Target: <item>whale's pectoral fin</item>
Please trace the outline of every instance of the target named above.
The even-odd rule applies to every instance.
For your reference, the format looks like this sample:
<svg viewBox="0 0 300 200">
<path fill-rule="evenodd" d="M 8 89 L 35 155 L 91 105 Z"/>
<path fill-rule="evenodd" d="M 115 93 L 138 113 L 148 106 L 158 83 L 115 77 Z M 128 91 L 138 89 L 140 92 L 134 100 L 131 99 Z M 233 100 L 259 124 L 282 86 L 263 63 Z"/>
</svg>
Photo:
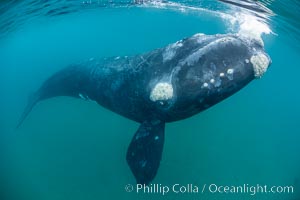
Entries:
<svg viewBox="0 0 300 200">
<path fill-rule="evenodd" d="M 159 167 L 162 156 L 163 147 L 164 143 L 164 135 L 165 123 L 160 121 L 147 121 L 142 123 L 137 131 L 134 136 L 130 144 L 128 149 L 126 158 L 128 164 L 138 183 L 143 184 L 149 184 L 154 178 L 156 174 Z"/>
</svg>

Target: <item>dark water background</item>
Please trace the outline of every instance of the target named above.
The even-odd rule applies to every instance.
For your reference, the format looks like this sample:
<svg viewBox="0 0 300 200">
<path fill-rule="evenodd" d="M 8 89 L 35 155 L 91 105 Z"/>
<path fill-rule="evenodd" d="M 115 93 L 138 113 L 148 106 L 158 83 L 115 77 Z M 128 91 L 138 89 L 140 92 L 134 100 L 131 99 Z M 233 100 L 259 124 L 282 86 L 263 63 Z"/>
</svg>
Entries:
<svg viewBox="0 0 300 200">
<path fill-rule="evenodd" d="M 0 199 L 36 200 L 97 199 L 269 199 L 300 200 L 300 128 L 299 61 L 300 39 L 300 8 L 298 0 L 267 0 L 258 2 L 242 1 L 221 2 L 217 1 L 189 1 L 137 4 L 130 1 L 63 1 L 0 1 L 0 8 L 0 151 Z M 56 98 L 42 102 L 35 107 L 20 129 L 15 130 L 16 123 L 27 101 L 29 94 L 36 90 L 49 75 L 70 64 L 89 59 L 120 55 L 132 55 L 148 51 L 168 44 L 197 33 L 213 34 L 222 33 L 235 33 L 240 31 L 243 23 L 253 21 L 253 17 L 268 26 L 272 33 L 263 35 L 266 50 L 272 58 L 272 66 L 263 78 L 255 81 L 233 96 L 208 110 L 188 119 L 166 125 L 166 141 L 160 169 L 154 182 L 167 185 L 178 183 L 233 185 L 245 184 L 294 185 L 294 194 L 258 194 L 254 196 L 247 194 L 240 195 L 208 194 L 169 194 L 165 196 L 158 194 L 147 194 L 125 193 L 124 185 L 135 182 L 125 160 L 126 150 L 138 124 L 113 113 L 93 103 L 65 97 Z M 269 32 L 257 26 L 252 27 L 257 33 Z"/>
</svg>

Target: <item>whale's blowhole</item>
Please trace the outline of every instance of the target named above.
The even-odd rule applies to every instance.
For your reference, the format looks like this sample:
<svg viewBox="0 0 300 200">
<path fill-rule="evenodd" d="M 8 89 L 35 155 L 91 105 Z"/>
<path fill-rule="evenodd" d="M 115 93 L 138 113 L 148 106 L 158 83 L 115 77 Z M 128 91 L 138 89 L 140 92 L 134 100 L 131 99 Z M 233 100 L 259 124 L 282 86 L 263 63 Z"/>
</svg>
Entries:
<svg viewBox="0 0 300 200">
<path fill-rule="evenodd" d="M 167 82 L 158 82 L 153 88 L 150 94 L 150 100 L 154 102 L 159 101 L 165 101 L 169 100 L 173 98 L 173 93 L 174 93 L 173 89 L 172 84 L 171 84 Z"/>
</svg>

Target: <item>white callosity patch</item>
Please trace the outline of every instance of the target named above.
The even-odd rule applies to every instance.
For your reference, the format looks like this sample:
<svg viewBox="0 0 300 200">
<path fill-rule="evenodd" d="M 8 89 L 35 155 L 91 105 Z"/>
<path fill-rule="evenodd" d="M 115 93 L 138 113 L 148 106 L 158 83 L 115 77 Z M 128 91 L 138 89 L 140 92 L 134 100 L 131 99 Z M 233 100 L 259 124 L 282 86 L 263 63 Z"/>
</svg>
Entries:
<svg viewBox="0 0 300 200">
<path fill-rule="evenodd" d="M 233 77 L 234 69 L 230 68 L 227 70 L 227 75 L 226 75 L 229 80 L 233 80 Z"/>
<path fill-rule="evenodd" d="M 227 70 L 227 74 L 233 74 L 234 70 L 230 68 L 230 69 Z"/>
<path fill-rule="evenodd" d="M 206 83 L 203 83 L 202 88 L 207 88 L 208 87 L 208 83 L 204 82 Z"/>
<path fill-rule="evenodd" d="M 167 46 L 163 54 L 163 62 L 165 62 L 169 60 L 173 59 L 173 58 L 176 54 L 177 49 L 183 46 L 182 41 L 179 41 L 173 44 L 169 44 L 171 45 Z"/>
<path fill-rule="evenodd" d="M 152 90 L 150 96 L 150 100 L 156 102 L 154 101 L 159 101 L 168 100 L 172 98 L 173 96 L 173 88 L 171 84 L 166 82 L 159 82 L 161 83 L 157 83 Z"/>
<path fill-rule="evenodd" d="M 255 55 L 251 57 L 250 61 L 253 65 L 254 73 L 255 78 L 261 78 L 267 70 L 267 69 L 269 65 L 270 61 L 268 57 L 262 53 Z"/>
</svg>

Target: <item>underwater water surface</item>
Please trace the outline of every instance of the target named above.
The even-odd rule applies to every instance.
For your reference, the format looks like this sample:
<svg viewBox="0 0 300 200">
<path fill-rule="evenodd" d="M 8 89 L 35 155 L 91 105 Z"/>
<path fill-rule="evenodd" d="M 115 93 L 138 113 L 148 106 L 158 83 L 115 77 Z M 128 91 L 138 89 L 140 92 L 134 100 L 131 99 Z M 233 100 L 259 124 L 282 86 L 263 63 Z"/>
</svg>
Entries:
<svg viewBox="0 0 300 200">
<path fill-rule="evenodd" d="M 37 200 L 150 199 L 249 199 L 300 200 L 300 115 L 299 53 L 300 47 L 298 1 L 269 0 L 259 2 L 239 1 L 224 2 L 208 0 L 208 1 L 147 2 L 146 3 L 101 1 L 0 1 L 0 110 L 0 199 Z M 212 193 L 208 192 L 196 194 L 186 193 L 153 194 L 126 192 L 123 188 L 128 184 L 135 184 L 135 180 L 126 162 L 126 153 L 128 145 L 139 124 L 114 113 L 92 102 L 66 97 L 59 97 L 40 102 L 32 111 L 21 127 L 15 128 L 31 93 L 37 90 L 45 79 L 57 71 L 71 64 L 85 60 L 114 56 L 135 55 L 161 47 L 197 33 L 212 34 L 236 33 L 246 31 L 263 38 L 266 52 L 271 56 L 272 64 L 263 78 L 254 81 L 237 93 L 211 108 L 188 119 L 167 124 L 165 143 L 161 164 L 157 175 L 153 182 L 161 185 L 186 184 L 202 185 L 207 184 L 228 185 L 257 184 L 275 186 L 293 186 L 294 192 L 289 194 L 285 193 L 231 194 Z"/>
</svg>

